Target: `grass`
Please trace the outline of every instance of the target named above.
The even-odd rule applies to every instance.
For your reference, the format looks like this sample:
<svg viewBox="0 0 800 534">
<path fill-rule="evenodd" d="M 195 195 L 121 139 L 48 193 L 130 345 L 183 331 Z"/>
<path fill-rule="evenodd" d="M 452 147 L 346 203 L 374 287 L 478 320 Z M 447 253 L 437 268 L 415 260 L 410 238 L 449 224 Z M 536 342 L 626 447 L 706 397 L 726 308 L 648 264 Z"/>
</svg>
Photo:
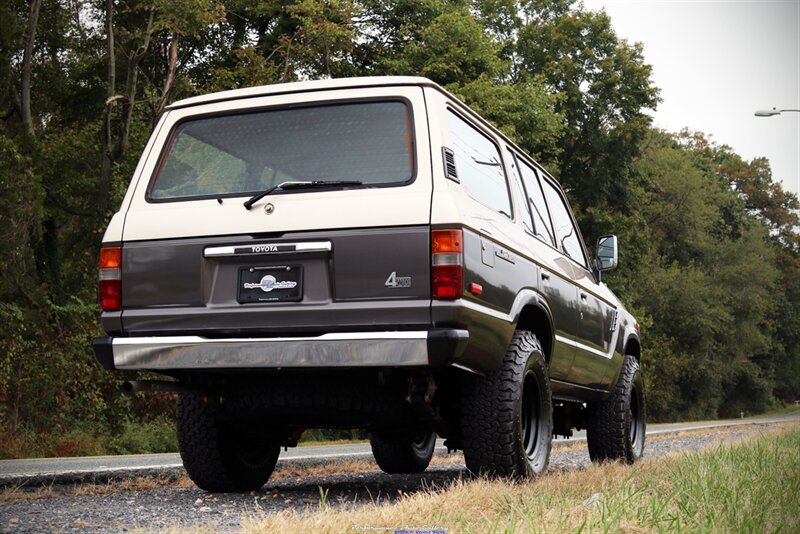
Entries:
<svg viewBox="0 0 800 534">
<path fill-rule="evenodd" d="M 97 433 L 82 429 L 75 429 L 68 431 L 57 429 L 47 433 L 37 433 L 23 429 L 0 429 L 0 459 L 65 457 L 176 452 L 178 448 L 174 422 L 165 417 L 147 422 L 125 422 L 119 431 L 113 434 L 109 432 Z"/>
<path fill-rule="evenodd" d="M 456 481 L 447 488 L 430 490 L 403 497 L 393 504 L 374 503 L 350 509 L 334 510 L 325 505 L 304 512 L 288 511 L 262 519 L 244 518 L 243 532 L 356 532 L 358 527 L 389 528 L 437 527 L 452 532 L 759 532 L 795 533 L 800 530 L 800 430 L 795 426 L 789 430 L 771 431 L 738 443 L 721 445 L 702 452 L 671 455 L 630 467 L 616 463 L 594 466 L 586 469 L 552 473 L 529 482 L 481 479 Z"/>
</svg>

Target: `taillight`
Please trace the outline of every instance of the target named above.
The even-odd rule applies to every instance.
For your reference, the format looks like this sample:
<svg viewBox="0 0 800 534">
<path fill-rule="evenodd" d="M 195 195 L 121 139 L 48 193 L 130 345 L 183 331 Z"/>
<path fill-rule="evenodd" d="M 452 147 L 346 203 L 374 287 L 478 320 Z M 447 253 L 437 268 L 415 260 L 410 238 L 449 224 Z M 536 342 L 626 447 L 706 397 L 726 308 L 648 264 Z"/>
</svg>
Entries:
<svg viewBox="0 0 800 534">
<path fill-rule="evenodd" d="M 453 300 L 461 297 L 463 285 L 463 238 L 461 230 L 453 229 L 431 231 L 432 269 L 432 298 L 442 300 Z"/>
<path fill-rule="evenodd" d="M 121 309 L 121 258 L 122 254 L 121 247 L 116 246 L 114 247 L 102 247 L 100 251 L 99 266 L 99 288 L 98 292 L 100 308 L 104 311 L 116 311 Z"/>
</svg>

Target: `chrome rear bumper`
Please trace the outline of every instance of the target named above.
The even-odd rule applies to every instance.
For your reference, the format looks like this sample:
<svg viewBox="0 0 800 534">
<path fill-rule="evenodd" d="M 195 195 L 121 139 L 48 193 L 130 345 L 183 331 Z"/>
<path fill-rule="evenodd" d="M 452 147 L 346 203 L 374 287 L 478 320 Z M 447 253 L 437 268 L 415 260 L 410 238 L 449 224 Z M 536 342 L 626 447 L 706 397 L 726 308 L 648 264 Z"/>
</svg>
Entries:
<svg viewBox="0 0 800 534">
<path fill-rule="evenodd" d="M 462 353 L 470 336 L 466 330 L 436 329 L 427 331 L 330 333 L 312 337 L 261 338 L 234 338 L 216 339 L 197 336 L 113 337 L 96 338 L 93 342 L 95 357 L 102 366 L 108 369 L 135 370 L 226 369 L 253 368 L 316 368 L 432 366 L 445 365 Z"/>
</svg>

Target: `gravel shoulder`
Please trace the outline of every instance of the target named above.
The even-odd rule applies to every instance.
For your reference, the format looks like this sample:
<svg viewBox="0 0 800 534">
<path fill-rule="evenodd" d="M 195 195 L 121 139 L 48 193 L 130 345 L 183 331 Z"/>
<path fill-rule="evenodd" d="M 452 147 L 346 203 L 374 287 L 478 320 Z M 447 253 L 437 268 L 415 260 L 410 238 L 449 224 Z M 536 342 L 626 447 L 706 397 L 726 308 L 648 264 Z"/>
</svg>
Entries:
<svg viewBox="0 0 800 534">
<path fill-rule="evenodd" d="M 439 455 L 423 475 L 388 475 L 380 472 L 372 460 L 343 461 L 280 467 L 273 479 L 258 492 L 223 495 L 210 494 L 194 487 L 185 477 L 167 475 L 157 479 L 147 478 L 98 485 L 88 484 L 53 486 L 44 489 L 12 488 L 0 493 L 0 533 L 35 532 L 124 532 L 132 530 L 150 531 L 201 526 L 210 531 L 235 531 L 245 521 L 288 510 L 318 509 L 323 495 L 327 505 L 333 508 L 394 501 L 404 495 L 431 489 L 444 489 L 458 480 L 469 477 L 459 453 Z M 673 453 L 693 451 L 739 440 L 781 426 L 774 423 L 710 429 L 649 437 L 644 458 L 650 459 Z M 550 472 L 581 469 L 591 465 L 584 441 L 557 445 L 551 457 Z"/>
</svg>

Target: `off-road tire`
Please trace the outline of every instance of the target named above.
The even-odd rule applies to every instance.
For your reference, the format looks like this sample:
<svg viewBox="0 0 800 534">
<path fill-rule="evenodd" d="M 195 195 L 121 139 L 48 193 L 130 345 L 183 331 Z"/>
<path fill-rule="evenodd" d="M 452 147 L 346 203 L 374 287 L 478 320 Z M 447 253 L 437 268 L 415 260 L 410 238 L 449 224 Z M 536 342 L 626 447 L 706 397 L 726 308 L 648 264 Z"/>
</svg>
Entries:
<svg viewBox="0 0 800 534">
<path fill-rule="evenodd" d="M 484 377 L 468 377 L 462 391 L 462 414 L 461 421 L 464 457 L 467 468 L 476 474 L 525 478 L 537 475 L 547 469 L 552 443 L 552 397 L 546 362 L 539 342 L 535 335 L 528 331 L 518 330 L 514 334 L 500 368 Z"/>
<path fill-rule="evenodd" d="M 197 393 L 179 394 L 177 406 L 177 435 L 181 457 L 186 471 L 197 486 L 211 492 L 239 492 L 257 490 L 264 485 L 274 470 L 280 450 L 279 443 L 263 430 L 230 423 L 218 417 L 216 408 L 206 395 Z"/>
<path fill-rule="evenodd" d="M 382 471 L 392 474 L 422 473 L 428 467 L 434 453 L 436 442 L 436 432 L 422 431 L 416 436 L 384 436 L 373 433 L 370 438 L 370 442 L 374 458 Z"/>
<path fill-rule="evenodd" d="M 587 441 L 591 459 L 595 462 L 621 460 L 630 465 L 642 457 L 644 448 L 646 424 L 646 410 L 643 377 L 638 362 L 634 356 L 626 354 L 620 375 L 609 397 L 603 401 L 588 404 L 587 416 Z"/>
</svg>

